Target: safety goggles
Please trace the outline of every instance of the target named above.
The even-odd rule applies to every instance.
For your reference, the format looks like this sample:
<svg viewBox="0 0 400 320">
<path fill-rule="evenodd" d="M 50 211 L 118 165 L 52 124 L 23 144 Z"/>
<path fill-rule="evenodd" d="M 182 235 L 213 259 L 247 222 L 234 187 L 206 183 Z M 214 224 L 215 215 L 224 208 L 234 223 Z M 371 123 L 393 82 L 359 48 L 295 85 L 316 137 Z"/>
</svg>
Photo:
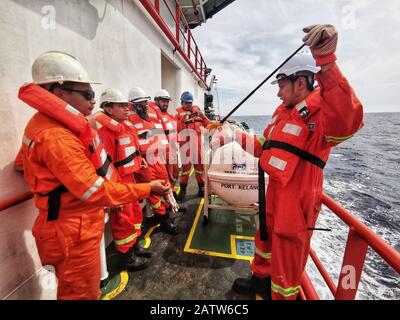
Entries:
<svg viewBox="0 0 400 320">
<path fill-rule="evenodd" d="M 67 88 L 62 87 L 62 90 L 70 92 L 76 92 L 80 94 L 85 100 L 90 101 L 94 99 L 95 97 L 95 92 L 92 90 L 79 90 L 75 89 Z"/>
</svg>

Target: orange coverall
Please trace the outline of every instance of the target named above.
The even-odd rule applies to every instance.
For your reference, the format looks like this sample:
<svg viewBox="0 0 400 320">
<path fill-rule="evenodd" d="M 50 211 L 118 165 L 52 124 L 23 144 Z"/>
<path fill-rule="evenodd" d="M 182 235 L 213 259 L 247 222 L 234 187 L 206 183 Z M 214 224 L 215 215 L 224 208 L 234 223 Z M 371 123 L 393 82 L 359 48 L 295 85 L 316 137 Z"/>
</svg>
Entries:
<svg viewBox="0 0 400 320">
<path fill-rule="evenodd" d="M 149 182 L 158 179 L 168 182 L 169 178 L 165 163 L 165 158 L 168 151 L 168 141 L 164 133 L 162 125 L 158 117 L 156 112 L 152 106 L 153 104 L 149 101 L 148 108 L 148 120 L 143 119 L 133 111 L 129 117 L 129 121 L 134 125 L 138 132 L 140 149 L 142 156 L 146 159 L 148 166 L 135 173 L 136 180 L 140 182 Z M 161 196 L 152 195 L 148 198 L 155 214 L 162 216 L 166 214 L 169 204 Z"/>
<path fill-rule="evenodd" d="M 204 185 L 204 181 L 203 176 L 204 172 L 203 159 L 203 149 L 202 128 L 207 127 L 211 122 L 206 116 L 201 113 L 197 113 L 201 110 L 198 106 L 192 106 L 192 111 L 185 111 L 182 107 L 177 109 L 176 117 L 178 133 L 178 139 L 180 147 L 180 152 L 182 164 L 182 170 L 180 178 L 180 185 L 187 185 L 192 164 L 194 165 L 196 179 L 199 185 Z M 189 114 L 189 119 L 184 121 L 185 114 Z"/>
<path fill-rule="evenodd" d="M 95 168 L 85 153 L 86 147 L 73 133 L 60 123 L 41 113 L 36 113 L 25 128 L 25 136 L 33 137 L 29 153 L 20 152 L 15 162 L 16 166 L 23 166 L 25 179 L 34 195 L 35 204 L 39 211 L 32 230 L 42 264 L 54 266 L 58 280 L 57 299 L 98 299 L 100 295 L 100 242 L 104 228 L 104 207 L 112 207 L 130 203 L 148 197 L 151 191 L 150 184 L 129 184 L 107 181 L 97 175 Z M 58 220 L 48 221 L 48 197 L 39 195 L 47 194 L 61 185 L 63 185 L 69 190 L 61 195 L 61 203 Z"/>
<path fill-rule="evenodd" d="M 162 112 L 155 104 L 154 108 L 161 123 L 164 131 L 169 143 L 169 148 L 167 149 L 168 153 L 166 155 L 166 166 L 170 180 L 171 186 L 174 186 L 177 179 L 179 175 L 178 152 L 177 142 L 177 125 L 176 120 L 174 116 L 168 112 Z"/>
<path fill-rule="evenodd" d="M 138 200 L 123 206 L 119 212 L 110 213 L 110 228 L 113 236 L 116 249 L 121 253 L 125 253 L 136 244 L 138 238 L 141 234 L 141 226 L 143 218 L 142 210 Z M 117 149 L 118 134 L 104 125 L 98 131 L 98 133 L 102 139 L 106 150 L 113 160 L 114 164 L 117 160 Z M 133 128 L 121 124 L 124 131 L 130 134 L 132 141 L 134 141 L 137 150 L 139 149 L 137 131 Z M 136 183 L 136 182 L 133 172 L 125 175 L 120 174 L 121 182 L 128 183 Z M 135 162 L 134 171 L 140 171 L 141 156 L 139 154 L 133 161 Z"/>
<path fill-rule="evenodd" d="M 323 173 L 322 169 L 307 161 L 300 159 L 294 172 L 288 183 L 284 185 L 270 176 L 266 193 L 266 217 L 268 236 L 267 241 L 261 241 L 260 236 L 260 230 L 257 231 L 255 242 L 255 255 L 251 265 L 253 273 L 260 278 L 271 277 L 272 299 L 296 299 L 298 294 L 309 251 L 312 232 L 321 208 L 321 200 L 323 188 Z M 303 149 L 326 162 L 328 158 L 332 147 L 352 137 L 363 126 L 363 111 L 362 106 L 352 89 L 335 63 L 331 68 L 324 72 L 316 75 L 320 88 L 313 91 L 306 99 L 306 104 L 312 112 L 303 122 L 309 129 L 307 141 Z M 294 119 L 302 120 L 298 111 L 281 105 L 274 113 L 272 123 L 265 129 L 262 139 L 250 138 L 239 131 L 236 135 L 236 139 L 245 150 L 254 150 L 254 155 L 260 158 L 261 168 L 266 168 L 266 152 L 262 150 L 262 146 L 268 139 L 273 123 L 290 121 Z"/>
</svg>

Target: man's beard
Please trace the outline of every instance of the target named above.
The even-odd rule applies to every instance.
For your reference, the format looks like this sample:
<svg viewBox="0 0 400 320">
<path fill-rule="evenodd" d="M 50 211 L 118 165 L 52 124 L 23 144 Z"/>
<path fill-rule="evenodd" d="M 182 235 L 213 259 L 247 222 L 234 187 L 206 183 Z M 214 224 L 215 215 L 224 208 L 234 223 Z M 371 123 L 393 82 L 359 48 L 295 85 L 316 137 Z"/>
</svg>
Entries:
<svg viewBox="0 0 400 320">
<path fill-rule="evenodd" d="M 168 108 L 168 107 L 169 106 L 165 107 L 158 106 L 160 110 L 164 113 L 167 112 Z"/>
<path fill-rule="evenodd" d="M 140 117 L 141 118 L 145 120 L 148 120 L 148 112 L 147 114 L 148 109 L 147 106 L 145 107 L 135 107 L 136 112 Z"/>
</svg>

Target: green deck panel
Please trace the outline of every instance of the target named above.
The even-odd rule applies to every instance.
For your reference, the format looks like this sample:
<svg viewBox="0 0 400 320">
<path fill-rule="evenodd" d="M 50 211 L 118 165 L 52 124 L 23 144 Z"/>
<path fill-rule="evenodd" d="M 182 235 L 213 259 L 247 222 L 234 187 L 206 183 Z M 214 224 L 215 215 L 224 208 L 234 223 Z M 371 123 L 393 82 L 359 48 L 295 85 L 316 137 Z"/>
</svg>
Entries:
<svg viewBox="0 0 400 320">
<path fill-rule="evenodd" d="M 254 214 L 236 212 L 228 210 L 214 209 L 209 209 L 209 218 L 207 226 L 202 225 L 202 217 L 198 220 L 191 243 L 190 248 L 199 250 L 217 252 L 227 254 L 231 254 L 231 235 L 251 237 L 255 236 L 258 223 L 258 217 Z M 236 239 L 236 250 L 238 255 L 252 256 L 254 253 L 254 246 L 253 241 L 244 239 Z M 212 204 L 222 204 L 222 200 L 213 197 Z"/>
<path fill-rule="evenodd" d="M 112 294 L 115 292 L 119 292 L 122 288 L 119 287 L 124 285 L 122 280 L 121 273 L 119 273 L 110 279 L 109 280 L 105 286 L 100 288 L 101 292 L 101 295 L 100 300 L 102 300 L 106 299 L 107 295 Z"/>
</svg>

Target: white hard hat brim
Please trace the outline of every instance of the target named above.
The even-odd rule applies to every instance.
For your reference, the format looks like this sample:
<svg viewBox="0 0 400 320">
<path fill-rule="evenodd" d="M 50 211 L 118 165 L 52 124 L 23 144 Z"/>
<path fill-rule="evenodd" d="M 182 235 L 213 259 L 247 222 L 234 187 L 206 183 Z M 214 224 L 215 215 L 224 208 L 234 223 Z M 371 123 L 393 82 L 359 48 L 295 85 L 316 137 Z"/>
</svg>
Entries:
<svg viewBox="0 0 400 320">
<path fill-rule="evenodd" d="M 52 80 L 39 82 L 35 82 L 35 84 L 40 85 L 51 84 L 58 83 L 61 85 L 66 82 L 80 83 L 87 84 L 102 85 L 102 83 L 101 82 L 91 81 L 93 80 L 86 81 L 70 80 L 66 80 L 62 79 L 64 80 Z"/>
<path fill-rule="evenodd" d="M 144 98 L 134 99 L 136 100 L 131 100 L 132 103 L 136 103 L 141 102 L 148 101 L 152 98 L 150 97 L 142 97 Z"/>
<path fill-rule="evenodd" d="M 161 99 L 170 101 L 173 99 L 171 97 L 159 96 L 154 98 L 157 99 Z"/>
<path fill-rule="evenodd" d="M 133 103 L 129 101 L 112 101 L 104 100 L 106 101 L 101 101 L 100 105 L 101 104 L 105 103 L 120 104 L 128 104 L 133 105 Z"/>
</svg>

